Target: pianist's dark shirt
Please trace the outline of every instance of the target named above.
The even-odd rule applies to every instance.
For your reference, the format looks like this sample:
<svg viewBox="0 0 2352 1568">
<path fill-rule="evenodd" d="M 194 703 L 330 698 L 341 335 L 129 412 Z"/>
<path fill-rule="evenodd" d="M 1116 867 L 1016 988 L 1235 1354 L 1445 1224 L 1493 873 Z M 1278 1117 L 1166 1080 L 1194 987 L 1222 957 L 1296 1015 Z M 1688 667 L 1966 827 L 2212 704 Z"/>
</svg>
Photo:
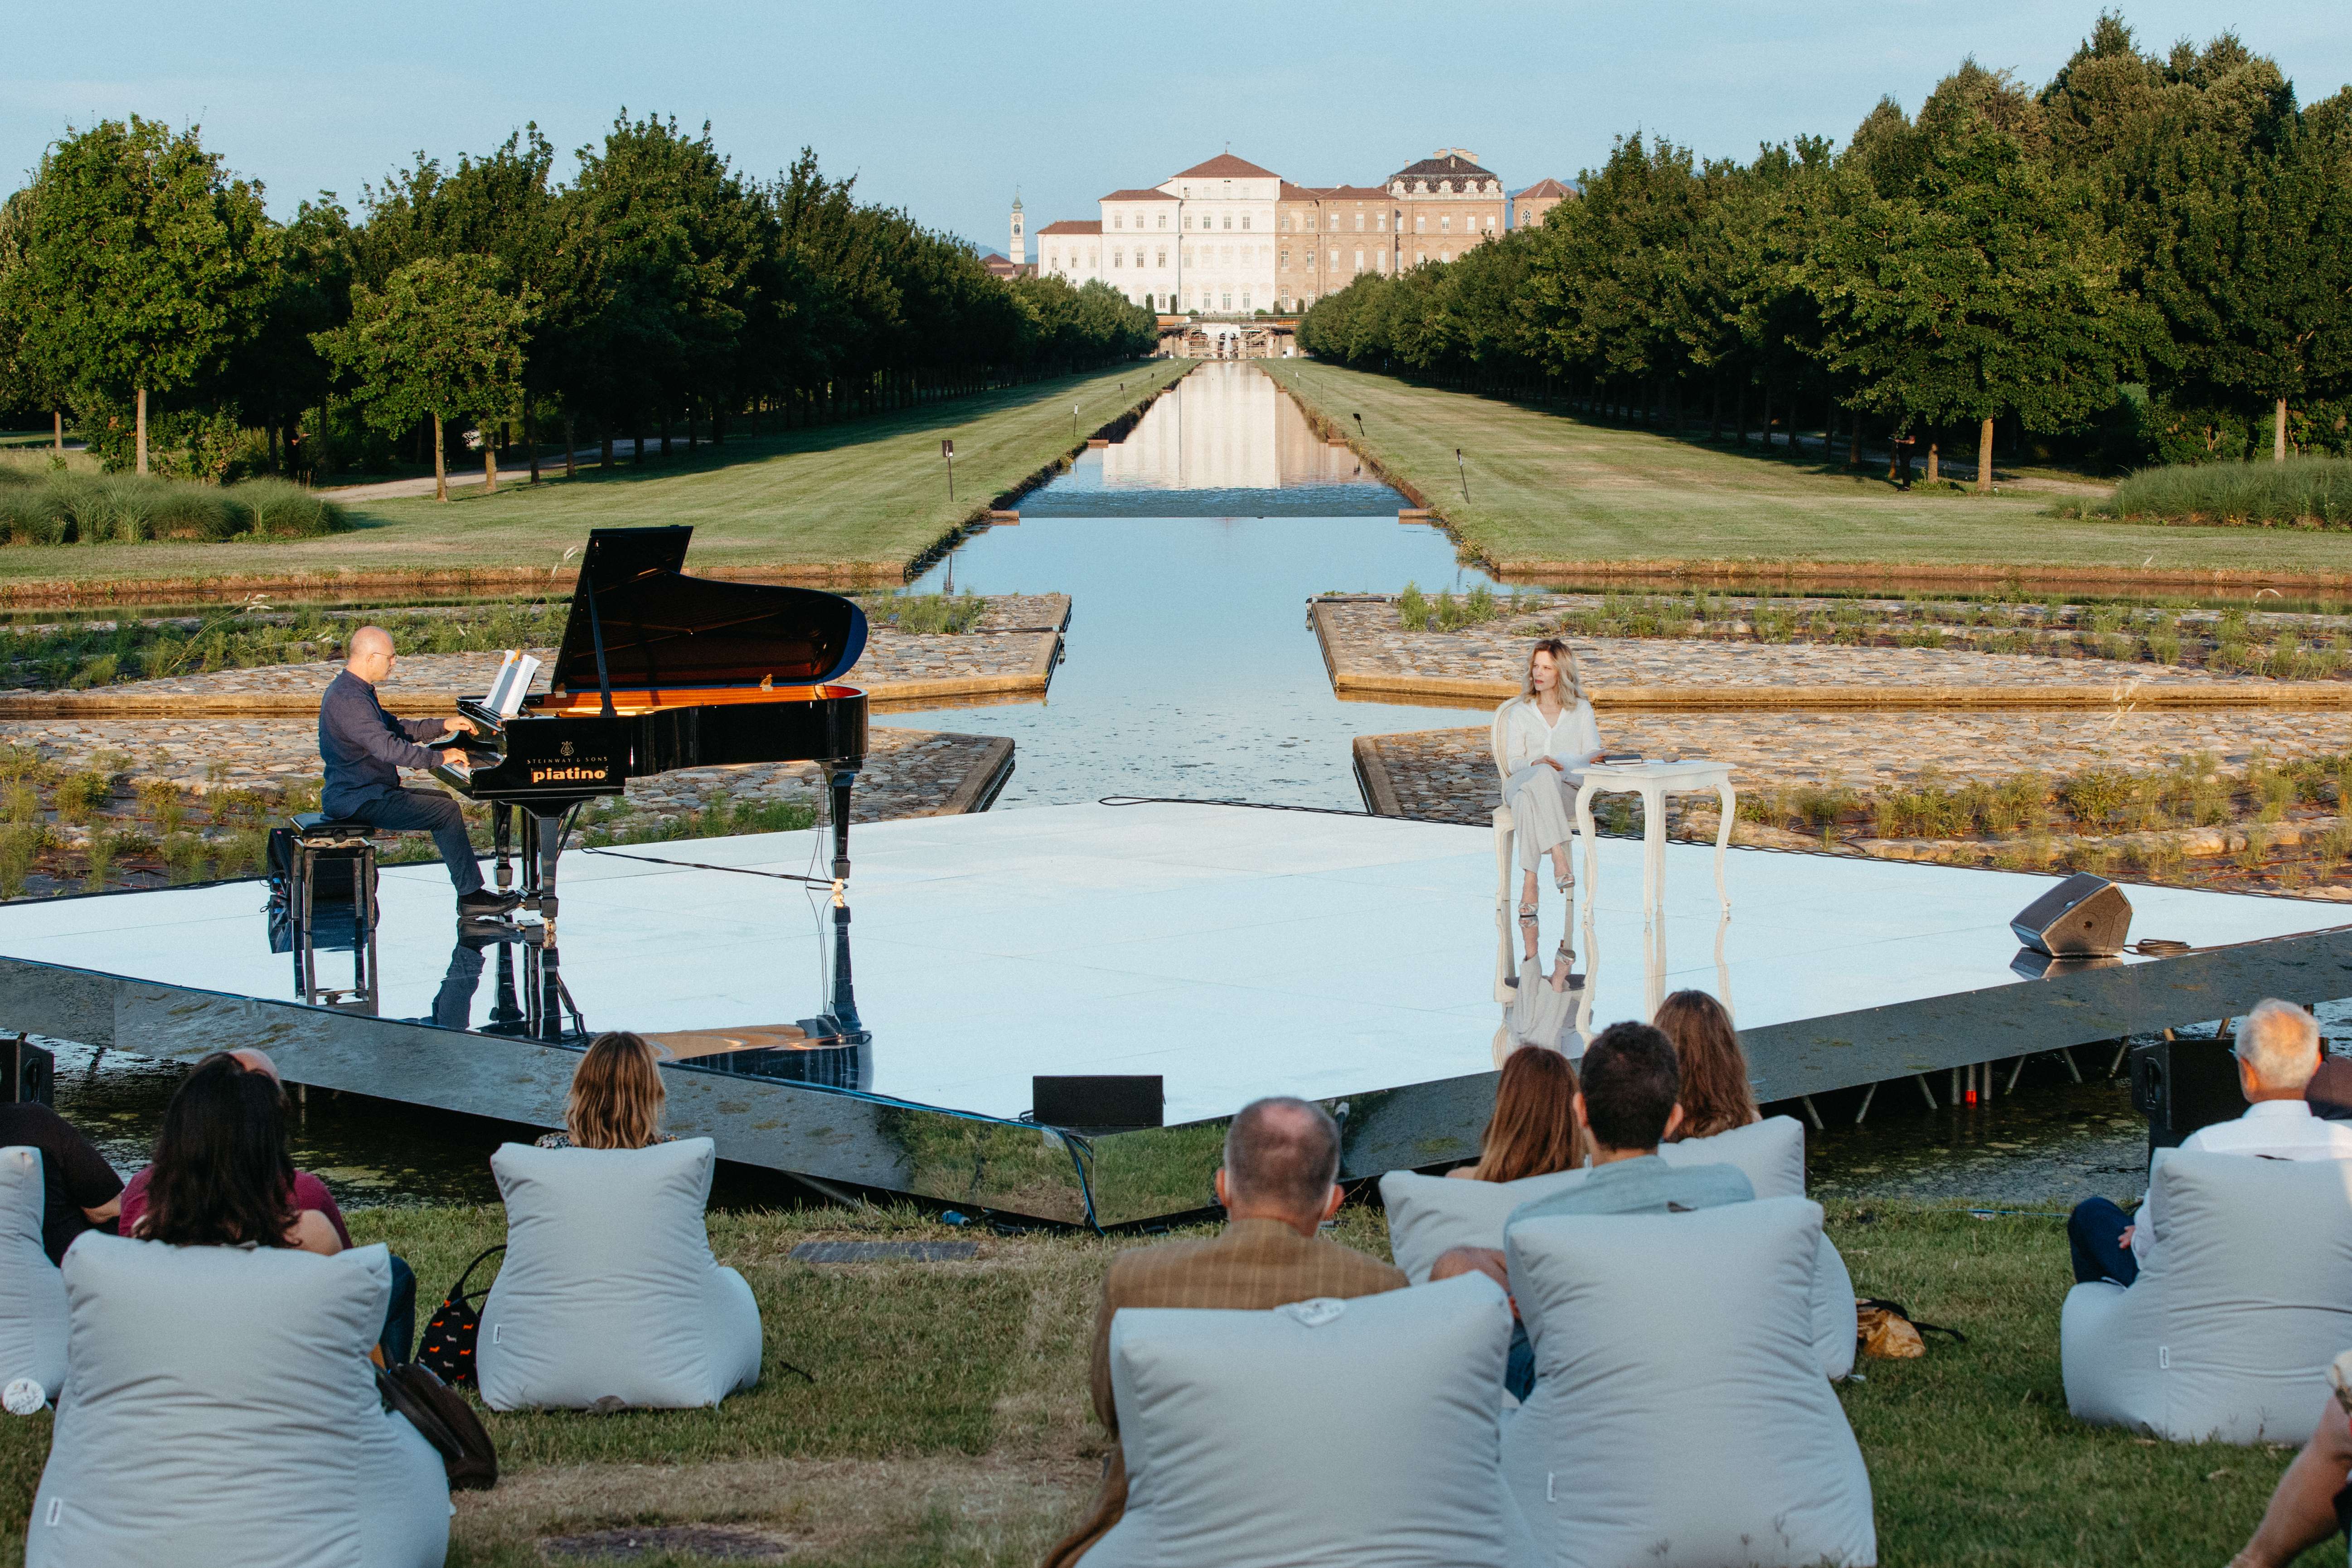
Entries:
<svg viewBox="0 0 2352 1568">
<path fill-rule="evenodd" d="M 436 753 L 415 742 L 447 732 L 441 720 L 398 720 L 383 710 L 373 687 L 346 669 L 339 671 L 323 694 L 319 722 L 319 748 L 325 770 L 320 810 L 330 817 L 344 817 L 400 790 L 398 768 L 430 769 L 438 760 Z"/>
</svg>

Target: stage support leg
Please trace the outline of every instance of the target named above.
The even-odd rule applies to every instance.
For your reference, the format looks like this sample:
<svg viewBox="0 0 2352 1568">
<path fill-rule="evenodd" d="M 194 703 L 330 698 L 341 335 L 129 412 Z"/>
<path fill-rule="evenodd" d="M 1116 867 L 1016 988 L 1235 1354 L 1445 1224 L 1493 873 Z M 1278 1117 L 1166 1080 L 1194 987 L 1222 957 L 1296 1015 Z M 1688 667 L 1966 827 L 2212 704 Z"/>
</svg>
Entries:
<svg viewBox="0 0 2352 1568">
<path fill-rule="evenodd" d="M 1825 1125 L 1811 1096 L 1804 1095 L 1800 1097 L 1802 1105 L 1811 1124 L 1816 1131 L 1825 1131 Z"/>
<path fill-rule="evenodd" d="M 1930 1084 L 1924 1073 L 1913 1075 L 1926 1100 L 1928 1109 L 1932 1111 L 1939 1108 Z"/>
<path fill-rule="evenodd" d="M 2073 1081 L 2078 1084 L 2083 1082 L 2083 1076 L 2072 1054 L 2071 1047 L 2061 1047 L 2059 1052 L 2071 1075 Z"/>
<path fill-rule="evenodd" d="M 2015 1093 L 2027 1057 L 2022 1055 L 2017 1060 L 2007 1085 L 2003 1092 L 2011 1095 Z"/>
<path fill-rule="evenodd" d="M 1861 1125 L 1865 1119 L 1879 1085 L 1874 1082 L 1867 1087 L 1864 1100 L 1858 1110 L 1855 1119 L 1855 1125 Z"/>
</svg>

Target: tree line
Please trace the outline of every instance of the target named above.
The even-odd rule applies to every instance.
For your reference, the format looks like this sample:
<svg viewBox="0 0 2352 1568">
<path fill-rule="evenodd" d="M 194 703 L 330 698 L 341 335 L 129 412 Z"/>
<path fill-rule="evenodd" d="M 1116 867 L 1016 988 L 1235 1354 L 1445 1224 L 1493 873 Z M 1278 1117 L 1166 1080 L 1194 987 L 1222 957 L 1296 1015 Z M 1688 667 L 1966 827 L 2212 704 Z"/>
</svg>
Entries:
<svg viewBox="0 0 2352 1568">
<path fill-rule="evenodd" d="M 534 465 L 542 440 L 596 441 L 609 464 L 614 440 L 723 439 L 747 416 L 763 427 L 825 421 L 1152 352 L 1154 318 L 1106 285 L 992 276 L 964 242 L 855 195 L 853 180 L 825 176 L 809 150 L 772 181 L 744 177 L 711 142 L 668 119 L 623 115 L 559 182 L 554 150 L 534 125 L 449 168 L 426 154 L 362 192 L 355 214 L 324 193 L 281 224 L 268 216 L 260 183 L 236 175 L 188 130 L 135 117 L 67 133 L 0 209 L 0 413 L 72 421 L 110 468 L 136 468 L 219 480 L 239 467 L 297 473 L 380 467 L 429 447 L 439 474 L 450 435 L 470 433 L 494 468 L 498 447 L 520 436 Z"/>
<path fill-rule="evenodd" d="M 1300 346 L 1317 356 L 1493 388 L 1570 395 L 1603 413 L 1720 435 L 1727 414 L 1741 443 L 1749 428 L 1834 431 L 1858 464 L 1866 428 L 1902 464 L 1973 437 L 1979 488 L 1990 488 L 1996 435 L 2051 437 L 2115 466 L 2352 451 L 2352 88 L 2305 108 L 2277 67 L 2231 37 L 2144 53 L 2121 18 L 2103 14 L 2092 36 L 2039 92 L 1969 60 L 1938 85 L 1914 118 L 1884 99 L 1839 150 L 1820 137 L 1763 147 L 1750 162 L 1701 160 L 1666 141 L 1629 135 L 1540 226 L 1391 277 L 1370 276 L 1314 304 L 1299 325 Z"/>
</svg>

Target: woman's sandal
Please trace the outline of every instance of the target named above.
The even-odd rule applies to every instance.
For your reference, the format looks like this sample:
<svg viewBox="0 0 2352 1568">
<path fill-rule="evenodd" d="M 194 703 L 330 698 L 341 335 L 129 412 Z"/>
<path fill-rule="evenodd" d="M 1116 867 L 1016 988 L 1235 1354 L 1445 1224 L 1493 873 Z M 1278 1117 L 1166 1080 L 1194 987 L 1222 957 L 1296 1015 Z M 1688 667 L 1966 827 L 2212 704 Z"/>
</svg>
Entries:
<svg viewBox="0 0 2352 1568">
<path fill-rule="evenodd" d="M 1538 906 L 1533 903 L 1522 902 L 1517 909 L 1518 918 L 1521 923 L 1533 923 L 1538 921 L 1539 913 Z"/>
</svg>

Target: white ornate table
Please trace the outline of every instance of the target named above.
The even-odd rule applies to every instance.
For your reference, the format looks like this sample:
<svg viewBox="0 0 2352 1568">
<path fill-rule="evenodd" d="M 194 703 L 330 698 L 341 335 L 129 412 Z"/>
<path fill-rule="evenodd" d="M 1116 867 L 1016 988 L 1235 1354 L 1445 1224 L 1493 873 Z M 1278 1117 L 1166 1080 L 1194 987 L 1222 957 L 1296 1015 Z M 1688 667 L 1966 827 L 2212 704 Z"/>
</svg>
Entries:
<svg viewBox="0 0 2352 1568">
<path fill-rule="evenodd" d="M 1672 793 L 1715 793 L 1722 807 L 1716 847 L 1715 869 L 1719 900 L 1727 911 L 1729 902 L 1725 882 L 1726 851 L 1736 812 L 1736 793 L 1730 780 L 1731 764 L 1700 760 L 1629 763 L 1589 764 L 1582 769 L 1575 804 L 1578 827 L 1583 840 L 1588 900 L 1596 889 L 1597 835 L 1591 807 L 1594 796 L 1608 793 L 1633 793 L 1643 796 L 1644 814 L 1643 904 L 1645 913 L 1657 909 L 1663 872 L 1665 827 L 1664 796 Z"/>
</svg>

